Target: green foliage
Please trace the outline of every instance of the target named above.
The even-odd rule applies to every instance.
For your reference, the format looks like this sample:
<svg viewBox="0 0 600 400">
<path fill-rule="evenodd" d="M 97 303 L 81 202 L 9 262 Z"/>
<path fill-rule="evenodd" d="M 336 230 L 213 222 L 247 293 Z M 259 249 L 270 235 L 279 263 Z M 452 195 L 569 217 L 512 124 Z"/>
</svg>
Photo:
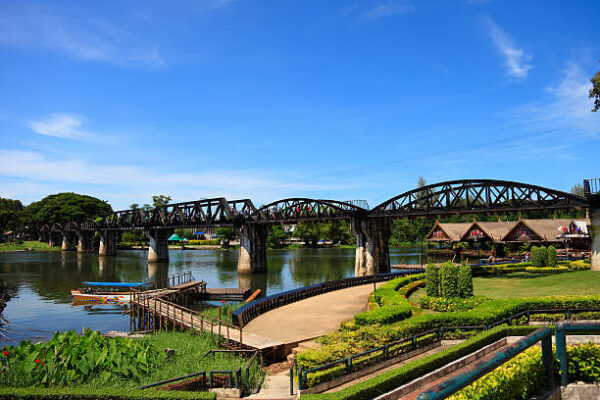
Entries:
<svg viewBox="0 0 600 400">
<path fill-rule="evenodd" d="M 171 200 L 171 198 L 170 196 L 162 195 L 153 195 L 152 198 L 154 207 L 164 206 L 168 204 Z"/>
<path fill-rule="evenodd" d="M 545 370 L 541 358 L 541 349 L 538 347 L 533 347 L 521 353 L 503 365 L 499 367 L 448 398 L 450 400 L 469 400 L 473 399 L 486 400 L 523 400 L 528 399 L 544 390 L 545 386 Z"/>
<path fill-rule="evenodd" d="M 445 312 L 466 311 L 474 308 L 487 301 L 492 301 L 491 298 L 484 296 L 477 296 L 466 298 L 454 298 L 434 297 L 424 296 L 419 301 L 422 308 L 440 312 Z"/>
<path fill-rule="evenodd" d="M 432 220 L 422 217 L 418 217 L 413 219 L 405 218 L 396 219 L 393 222 L 391 234 L 389 242 L 391 247 L 398 247 L 397 244 L 404 242 L 409 242 L 414 243 L 422 241 L 433 226 L 434 222 Z"/>
<path fill-rule="evenodd" d="M 71 221 L 80 222 L 87 220 L 94 220 L 112 212 L 112 207 L 106 202 L 90 196 L 73 193 L 61 193 L 50 195 L 39 201 L 31 204 L 25 208 L 28 220 L 35 225 L 47 223 L 62 223 Z"/>
<path fill-rule="evenodd" d="M 512 273 L 521 272 L 525 271 L 525 268 L 533 264 L 530 262 L 524 262 L 522 263 L 513 263 L 505 264 L 487 265 L 475 266 L 471 267 L 473 277 L 474 276 L 498 276 Z"/>
<path fill-rule="evenodd" d="M 311 246 L 316 246 L 318 242 L 321 237 L 321 231 L 319 223 L 308 222 L 306 223 L 301 223 L 297 224 L 296 229 L 293 235 L 303 240 L 307 244 Z"/>
<path fill-rule="evenodd" d="M 148 241 L 147 237 L 145 236 L 143 231 L 141 230 L 134 230 L 130 231 L 125 231 L 121 233 L 121 241 L 125 243 L 137 243 L 144 242 Z"/>
<path fill-rule="evenodd" d="M 569 268 L 573 270 L 587 270 L 591 269 L 591 265 L 590 264 L 585 262 L 587 260 L 576 260 L 578 261 L 574 261 L 569 264 Z"/>
<path fill-rule="evenodd" d="M 145 341 L 121 338 L 104 338 L 100 333 L 86 329 L 82 335 L 77 335 L 74 330 L 60 334 L 58 331 L 48 343 L 33 344 L 29 341 L 22 341 L 17 347 L 7 346 L 1 349 L 2 352 L 6 351 L 9 355 L 1 354 L 4 373 L 0 375 L 0 383 L 4 386 L 18 387 L 35 386 L 51 387 L 56 386 L 70 386 L 75 384 L 88 383 L 93 380 L 102 385 L 114 380 L 123 379 L 138 382 L 145 376 L 153 372 L 164 360 L 165 354 L 149 344 Z"/>
<path fill-rule="evenodd" d="M 326 394 L 301 395 L 304 400 L 362 400 L 376 397 L 393 389 L 469 354 L 506 336 L 529 334 L 536 327 L 513 327 L 499 326 L 484 332 L 480 333 L 464 342 L 418 360 L 414 361 L 395 369 L 379 374 L 375 377 L 351 386 L 337 392 Z"/>
<path fill-rule="evenodd" d="M 467 298 L 473 296 L 473 279 L 472 274 L 471 267 L 463 263 L 458 269 L 458 283 L 459 297 L 463 298 Z"/>
<path fill-rule="evenodd" d="M 267 245 L 271 248 L 281 248 L 285 246 L 285 242 L 288 238 L 290 236 L 286 233 L 281 225 L 273 225 L 269 234 L 267 238 Z"/>
<path fill-rule="evenodd" d="M 2 238 L 2 233 L 11 230 L 17 230 L 23 226 L 25 217 L 24 212 L 24 208 L 21 202 L 17 200 L 8 199 L 0 197 L 0 241 Z"/>
<path fill-rule="evenodd" d="M 351 234 L 349 226 L 346 221 L 334 221 L 322 224 L 321 225 L 321 235 L 324 240 L 330 241 L 334 244 L 354 244 L 355 240 L 353 235 Z"/>
<path fill-rule="evenodd" d="M 546 262 L 547 267 L 556 267 L 557 263 L 557 254 L 556 249 L 554 246 L 550 245 L 547 249 L 547 264 Z"/>
<path fill-rule="evenodd" d="M 529 267 L 525 268 L 525 271 L 529 273 L 544 274 L 550 274 L 557 273 L 566 272 L 570 270 L 568 267 L 562 266 L 558 266 L 560 267 L 542 267 L 544 268 Z"/>
<path fill-rule="evenodd" d="M 426 287 L 427 295 L 432 297 L 436 297 L 440 296 L 439 283 L 439 268 L 437 265 L 429 263 L 426 268 Z"/>
<path fill-rule="evenodd" d="M 0 388 L 0 397 L 4 400 L 76 400 L 80 399 L 89 400 L 134 400 L 153 399 L 176 400 L 182 399 L 209 400 L 216 400 L 216 393 L 202 392 L 165 391 L 128 389 L 98 388 L 44 388 L 30 387 L 28 388 Z"/>
<path fill-rule="evenodd" d="M 373 295 L 375 302 L 370 310 L 355 315 L 354 320 L 357 325 L 387 324 L 409 318 L 412 314 L 412 306 L 407 297 L 423 283 L 424 274 L 417 274 L 406 277 L 396 278 L 380 286 Z"/>
<path fill-rule="evenodd" d="M 600 71 L 598 71 L 591 79 L 592 84 L 592 88 L 589 91 L 589 98 L 594 100 L 594 105 L 592 109 L 593 112 L 597 112 L 600 108 Z"/>
<path fill-rule="evenodd" d="M 600 346 L 591 342 L 585 345 L 569 346 L 567 347 L 568 363 L 568 377 L 571 382 L 581 381 L 591 383 L 596 383 L 600 382 Z"/>
<path fill-rule="evenodd" d="M 451 262 L 446 262 L 441 265 L 440 270 L 440 296 L 450 298 L 453 297 L 459 297 L 458 278 L 458 268 Z"/>
<path fill-rule="evenodd" d="M 237 236 L 233 228 L 227 227 L 218 227 L 220 228 L 216 228 L 216 233 L 217 237 L 221 240 L 223 246 L 225 247 L 229 247 L 229 244 L 231 240 L 235 240 Z"/>
<path fill-rule="evenodd" d="M 218 239 L 206 239 L 204 240 L 190 240 L 185 244 L 192 245 L 210 245 L 215 246 L 220 244 L 220 240 Z"/>
</svg>

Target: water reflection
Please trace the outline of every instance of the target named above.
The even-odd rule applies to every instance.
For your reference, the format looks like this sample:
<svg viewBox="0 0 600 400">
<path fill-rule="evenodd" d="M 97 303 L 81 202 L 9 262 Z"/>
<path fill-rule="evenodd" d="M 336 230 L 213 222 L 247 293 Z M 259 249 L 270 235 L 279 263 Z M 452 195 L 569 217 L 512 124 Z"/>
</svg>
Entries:
<svg viewBox="0 0 600 400">
<path fill-rule="evenodd" d="M 263 296 L 308 285 L 352 276 L 354 272 L 354 249 L 300 249 L 296 250 L 276 250 L 268 252 L 268 272 L 260 274 L 237 275 L 237 250 L 200 250 L 170 251 L 170 263 L 147 264 L 147 251 L 119 251 L 116 257 L 99 257 L 93 253 L 54 252 L 0 253 L 0 277 L 6 281 L 14 295 L 4 311 L 4 316 L 19 333 L 12 336 L 27 336 L 29 332 L 35 332 L 32 336 L 38 337 L 44 331 L 49 337 L 55 330 L 80 329 L 84 326 L 102 330 L 129 330 L 129 318 L 122 313 L 122 309 L 111 306 L 92 305 L 72 307 L 70 290 L 78 288 L 82 281 L 125 281 L 134 282 L 166 279 L 170 276 L 191 270 L 195 278 L 206 281 L 209 287 L 239 287 L 252 290 L 261 289 Z M 392 249 L 390 253 L 392 263 L 418 263 L 419 249 Z"/>
</svg>

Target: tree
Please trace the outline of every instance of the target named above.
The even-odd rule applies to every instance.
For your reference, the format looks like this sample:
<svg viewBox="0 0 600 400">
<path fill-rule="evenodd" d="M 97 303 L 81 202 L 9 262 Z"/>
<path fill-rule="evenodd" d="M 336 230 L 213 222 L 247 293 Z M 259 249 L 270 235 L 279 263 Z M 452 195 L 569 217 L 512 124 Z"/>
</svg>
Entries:
<svg viewBox="0 0 600 400">
<path fill-rule="evenodd" d="M 216 234 L 219 239 L 220 239 L 224 247 L 228 247 L 230 241 L 235 239 L 237 235 L 236 234 L 233 228 L 227 227 L 218 227 L 220 228 L 216 228 Z"/>
<path fill-rule="evenodd" d="M 133 203 L 129 206 L 131 210 L 132 209 L 137 209 L 139 208 L 139 204 L 137 203 Z"/>
<path fill-rule="evenodd" d="M 171 200 L 171 196 L 161 195 L 153 195 L 152 198 L 154 207 L 158 207 L 167 205 Z"/>
<path fill-rule="evenodd" d="M 593 85 L 589 92 L 589 98 L 594 99 L 594 105 L 592 109 L 592 112 L 597 112 L 600 108 L 600 71 L 598 71 L 591 79 L 592 85 Z"/>
<path fill-rule="evenodd" d="M 311 246 L 316 246 L 319 239 L 321 239 L 321 233 L 320 224 L 316 223 L 309 222 L 303 223 L 298 224 L 294 233 L 295 236 L 300 238 L 304 240 L 305 244 L 309 244 Z"/>
<path fill-rule="evenodd" d="M 15 200 L 3 198 L 0 197 L 0 240 L 2 237 L 2 233 L 9 230 L 16 230 L 22 227 L 24 223 L 24 208 L 22 204 L 19 200 Z"/>
<path fill-rule="evenodd" d="M 284 246 L 285 242 L 289 236 L 280 225 L 273 225 L 269 234 L 267 238 L 267 242 L 270 247 L 276 248 L 280 248 Z"/>
<path fill-rule="evenodd" d="M 582 185 L 578 183 L 574 185 L 571 190 L 571 193 L 582 197 L 585 197 L 585 193 L 583 185 Z"/>
<path fill-rule="evenodd" d="M 46 223 L 65 223 L 70 221 L 81 222 L 85 220 L 93 220 L 104 216 L 113 212 L 112 207 L 106 202 L 91 196 L 83 195 L 68 192 L 50 195 L 39 201 L 28 205 L 25 210 L 27 216 L 28 222 L 36 225 L 40 225 Z"/>
<path fill-rule="evenodd" d="M 322 235 L 323 239 L 330 241 L 334 244 L 349 244 L 354 243 L 354 238 L 350 231 L 348 224 L 344 221 L 333 221 L 326 223 L 322 224 L 320 228 Z"/>
</svg>

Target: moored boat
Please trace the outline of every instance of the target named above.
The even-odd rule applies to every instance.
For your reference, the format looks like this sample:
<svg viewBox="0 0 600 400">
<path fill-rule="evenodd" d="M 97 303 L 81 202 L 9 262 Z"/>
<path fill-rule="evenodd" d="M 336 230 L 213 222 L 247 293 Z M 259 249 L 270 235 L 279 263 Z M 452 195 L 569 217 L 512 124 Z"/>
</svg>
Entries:
<svg viewBox="0 0 600 400">
<path fill-rule="evenodd" d="M 83 303 L 104 303 L 108 304 L 113 303 L 122 303 L 129 302 L 130 298 L 130 292 L 123 289 L 132 288 L 138 288 L 148 286 L 150 283 L 138 282 L 81 282 L 86 287 L 79 289 L 71 290 L 71 295 L 73 296 L 74 302 Z"/>
</svg>

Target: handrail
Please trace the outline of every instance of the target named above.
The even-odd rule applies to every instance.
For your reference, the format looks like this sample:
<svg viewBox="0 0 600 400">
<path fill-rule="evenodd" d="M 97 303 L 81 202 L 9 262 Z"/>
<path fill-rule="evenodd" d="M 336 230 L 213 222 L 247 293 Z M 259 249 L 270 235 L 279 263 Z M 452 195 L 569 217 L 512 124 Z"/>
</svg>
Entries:
<svg viewBox="0 0 600 400">
<path fill-rule="evenodd" d="M 251 302 L 241 307 L 232 313 L 233 324 L 242 328 L 253 319 L 266 312 L 276 308 L 315 296 L 333 291 L 357 286 L 390 280 L 399 277 L 415 274 L 423 273 L 425 269 L 415 269 L 403 270 L 397 272 L 374 275 L 355 277 L 315 284 L 271 295 Z"/>
<path fill-rule="evenodd" d="M 563 322 L 556 325 L 555 333 L 556 345 L 556 354 L 559 361 L 560 369 L 561 383 L 562 387 L 568 384 L 568 356 L 566 348 L 566 337 L 569 332 L 577 332 L 585 334 L 589 334 L 589 332 L 600 332 L 600 323 L 590 323 L 582 322 L 584 323 Z"/>
<path fill-rule="evenodd" d="M 572 314 L 583 312 L 600 312 L 600 308 L 581 308 L 577 309 L 567 308 L 559 309 L 530 309 L 522 311 L 488 325 L 470 326 L 458 326 L 440 327 L 415 334 L 389 343 L 383 346 L 370 349 L 364 352 L 354 354 L 345 358 L 340 359 L 308 369 L 298 368 L 299 390 L 304 389 L 307 382 L 308 374 L 328 369 L 340 364 L 346 364 L 346 372 L 342 375 L 345 375 L 355 371 L 355 365 L 352 364 L 352 360 L 361 356 L 379 351 L 382 351 L 383 359 L 387 360 L 392 358 L 389 353 L 389 348 L 407 342 L 411 342 L 417 345 L 412 347 L 412 351 L 419 347 L 417 340 L 420 336 L 436 333 L 436 337 L 433 343 L 444 339 L 444 332 L 460 330 L 475 330 L 484 331 L 505 323 L 509 325 L 523 317 L 527 317 L 525 324 L 529 324 L 531 315 L 540 314 L 557 314 L 564 313 L 566 319 L 571 318 Z"/>
<path fill-rule="evenodd" d="M 542 360 L 545 368 L 546 382 L 546 387 L 549 391 L 553 387 L 554 369 L 554 362 L 552 352 L 552 330 L 547 327 L 542 327 L 503 349 L 498 350 L 491 359 L 478 362 L 465 368 L 463 372 L 436 385 L 418 396 L 418 400 L 435 400 L 444 399 L 470 384 L 479 378 L 494 370 L 499 366 L 513 358 L 517 355 L 540 341 L 542 342 Z"/>
</svg>

